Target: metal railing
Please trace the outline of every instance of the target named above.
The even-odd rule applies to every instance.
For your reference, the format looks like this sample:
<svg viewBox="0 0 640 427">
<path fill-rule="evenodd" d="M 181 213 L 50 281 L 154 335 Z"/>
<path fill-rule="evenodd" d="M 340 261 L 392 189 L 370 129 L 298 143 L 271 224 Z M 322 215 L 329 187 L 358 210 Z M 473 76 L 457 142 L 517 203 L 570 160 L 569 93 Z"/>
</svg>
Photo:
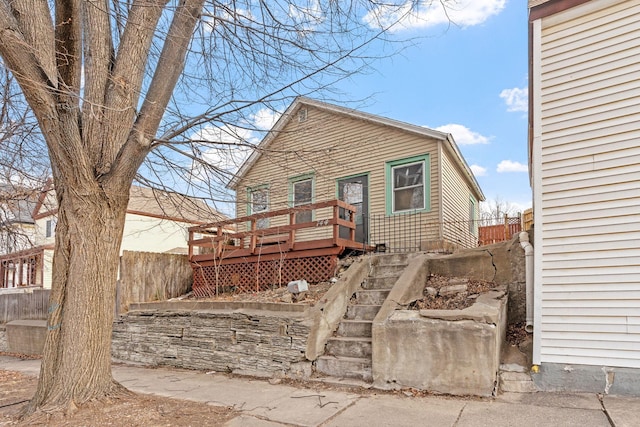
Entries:
<svg viewBox="0 0 640 427">
<path fill-rule="evenodd" d="M 419 213 L 407 213 L 398 215 L 389 216 L 383 214 L 366 216 L 363 220 L 369 231 L 367 244 L 375 246 L 378 251 L 391 252 L 414 252 L 418 251 L 449 252 L 461 248 L 472 248 L 511 239 L 516 234 L 522 230 L 520 215 L 513 217 L 485 218 L 473 220 L 452 220 L 439 222 L 430 220 L 427 216 Z"/>
</svg>

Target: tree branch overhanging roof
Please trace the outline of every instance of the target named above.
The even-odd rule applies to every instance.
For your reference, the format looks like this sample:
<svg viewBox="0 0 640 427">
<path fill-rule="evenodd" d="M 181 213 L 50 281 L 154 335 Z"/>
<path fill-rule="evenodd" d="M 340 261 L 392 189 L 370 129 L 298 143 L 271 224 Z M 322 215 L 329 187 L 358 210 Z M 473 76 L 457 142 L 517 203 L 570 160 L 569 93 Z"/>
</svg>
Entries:
<svg viewBox="0 0 640 427">
<path fill-rule="evenodd" d="M 411 133 L 441 141 L 453 156 L 469 182 L 479 201 L 484 201 L 485 197 L 473 173 L 464 159 L 451 134 L 404 122 L 368 113 L 353 109 L 339 106 L 304 97 L 297 97 L 287 109 L 249 157 L 243 164 L 227 185 L 230 189 L 236 190 L 240 181 L 254 165 L 262 155 L 262 153 L 295 116 L 301 107 L 308 106 L 384 126 L 393 127 Z"/>
</svg>

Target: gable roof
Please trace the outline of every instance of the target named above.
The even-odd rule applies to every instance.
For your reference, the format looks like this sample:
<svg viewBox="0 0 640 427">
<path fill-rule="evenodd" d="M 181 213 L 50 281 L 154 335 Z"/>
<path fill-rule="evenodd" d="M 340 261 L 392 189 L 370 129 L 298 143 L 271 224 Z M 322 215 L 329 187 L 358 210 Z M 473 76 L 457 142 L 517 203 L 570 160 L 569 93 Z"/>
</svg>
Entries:
<svg viewBox="0 0 640 427">
<path fill-rule="evenodd" d="M 200 199 L 186 196 L 178 193 L 164 191 L 133 185 L 130 190 L 130 197 L 127 209 L 127 213 L 164 219 L 174 221 L 200 224 L 228 219 L 228 217 L 220 213 Z M 36 207 L 33 212 L 33 218 L 37 219 L 57 213 L 57 204 L 54 187 L 50 184 L 41 193 Z"/>
<path fill-rule="evenodd" d="M 5 223 L 9 223 L 34 224 L 32 214 L 37 202 L 38 192 L 30 189 L 18 187 L 8 184 L 0 184 L 0 208 L 3 212 L 0 212 L 0 219 Z"/>
<path fill-rule="evenodd" d="M 157 217 L 177 221 L 196 223 L 208 223 L 214 221 L 220 221 L 228 219 L 228 217 L 220 213 L 200 199 L 186 196 L 175 192 L 168 192 L 144 187 L 132 186 L 130 192 L 130 198 L 127 210 L 128 213 Z"/>
<path fill-rule="evenodd" d="M 254 165 L 277 136 L 297 114 L 298 110 L 304 106 L 308 106 L 316 108 L 332 113 L 345 116 L 379 125 L 391 127 L 407 132 L 441 141 L 446 149 L 452 154 L 457 164 L 466 176 L 472 189 L 476 194 L 478 200 L 485 200 L 485 197 L 474 175 L 461 154 L 451 134 L 442 132 L 424 127 L 364 112 L 319 101 L 304 97 L 297 97 L 281 116 L 272 128 L 228 183 L 227 187 L 235 190 L 240 181 Z"/>
</svg>

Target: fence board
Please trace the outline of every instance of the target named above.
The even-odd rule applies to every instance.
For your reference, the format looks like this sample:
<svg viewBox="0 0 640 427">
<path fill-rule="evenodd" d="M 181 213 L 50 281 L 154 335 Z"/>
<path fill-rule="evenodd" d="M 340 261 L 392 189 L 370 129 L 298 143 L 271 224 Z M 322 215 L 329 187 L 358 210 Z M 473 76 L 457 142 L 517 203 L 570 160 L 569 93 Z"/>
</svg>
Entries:
<svg viewBox="0 0 640 427">
<path fill-rule="evenodd" d="M 164 300 L 177 297 L 191 291 L 193 271 L 186 255 L 124 251 L 121 258 L 120 271 L 120 278 L 118 292 L 119 296 L 117 312 L 121 313 L 128 310 L 129 304 L 134 303 Z"/>
<path fill-rule="evenodd" d="M 33 289 L 32 292 L 4 292 L 0 293 L 0 323 L 6 323 L 13 320 L 31 320 L 46 319 L 50 293 L 50 290 L 37 289 Z"/>
</svg>

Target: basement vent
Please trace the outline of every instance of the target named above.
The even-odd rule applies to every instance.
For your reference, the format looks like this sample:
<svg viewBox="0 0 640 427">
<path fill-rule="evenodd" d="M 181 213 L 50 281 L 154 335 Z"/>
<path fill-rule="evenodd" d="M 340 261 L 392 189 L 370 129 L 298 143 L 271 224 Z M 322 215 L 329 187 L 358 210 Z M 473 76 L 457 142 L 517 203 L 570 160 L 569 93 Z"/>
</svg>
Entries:
<svg viewBox="0 0 640 427">
<path fill-rule="evenodd" d="M 299 122 L 303 122 L 306 121 L 307 117 L 307 109 L 305 108 L 303 108 L 299 110 L 298 115 L 298 120 Z"/>
</svg>

